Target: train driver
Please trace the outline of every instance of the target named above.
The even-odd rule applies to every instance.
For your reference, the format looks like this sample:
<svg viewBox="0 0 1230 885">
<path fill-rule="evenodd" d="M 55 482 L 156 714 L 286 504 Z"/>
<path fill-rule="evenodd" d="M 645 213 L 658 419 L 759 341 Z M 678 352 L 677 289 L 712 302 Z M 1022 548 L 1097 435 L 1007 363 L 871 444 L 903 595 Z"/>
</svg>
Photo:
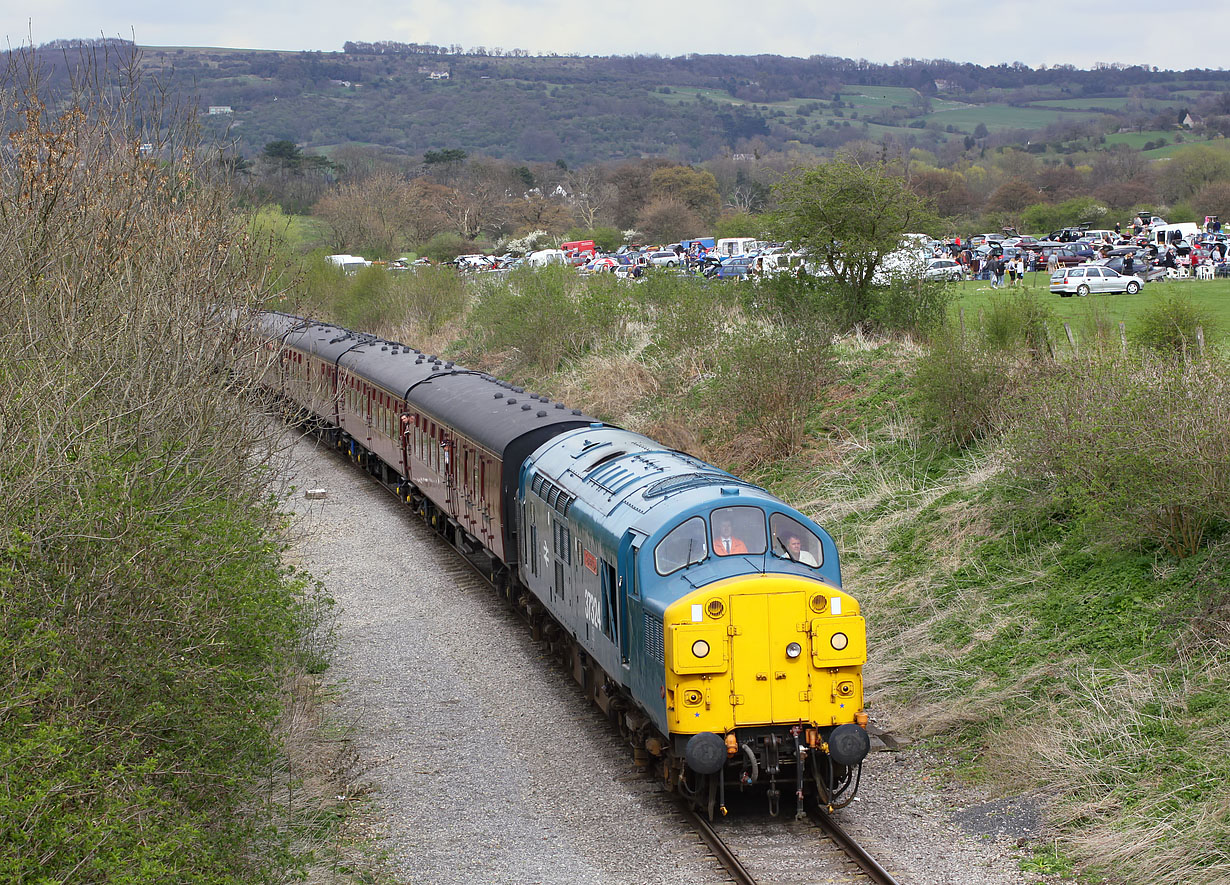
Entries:
<svg viewBox="0 0 1230 885">
<path fill-rule="evenodd" d="M 810 551 L 803 549 L 802 541 L 797 534 L 788 534 L 786 537 L 786 546 L 789 558 L 795 561 L 814 567 L 818 566 L 816 559 Z"/>
<path fill-rule="evenodd" d="M 723 514 L 717 518 L 714 545 L 714 551 L 717 555 L 722 556 L 747 553 L 747 547 L 741 539 L 733 536 L 733 520 L 729 515 Z"/>
</svg>

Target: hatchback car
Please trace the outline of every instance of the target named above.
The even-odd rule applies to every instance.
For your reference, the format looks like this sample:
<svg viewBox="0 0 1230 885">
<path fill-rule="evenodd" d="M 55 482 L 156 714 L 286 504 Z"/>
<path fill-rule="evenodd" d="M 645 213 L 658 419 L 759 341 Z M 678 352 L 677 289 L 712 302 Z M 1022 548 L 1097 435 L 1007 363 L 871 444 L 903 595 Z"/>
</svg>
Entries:
<svg viewBox="0 0 1230 885">
<path fill-rule="evenodd" d="M 649 253 L 648 258 L 651 265 L 663 267 L 677 267 L 681 262 L 681 258 L 679 254 L 673 251 L 667 250 L 662 250 Z"/>
<path fill-rule="evenodd" d="M 1123 292 L 1134 294 L 1140 291 L 1144 283 L 1140 277 L 1133 275 L 1124 275 L 1108 267 L 1091 265 L 1059 269 L 1051 276 L 1050 291 L 1064 297 Z"/>
<path fill-rule="evenodd" d="M 715 278 L 720 279 L 728 279 L 741 280 L 747 278 L 751 271 L 751 265 L 755 259 L 751 256 L 741 256 L 724 259 L 716 270 Z"/>
<path fill-rule="evenodd" d="M 941 258 L 930 259 L 923 274 L 924 280 L 961 281 L 964 277 L 964 272 L 962 266 L 954 260 Z"/>
</svg>

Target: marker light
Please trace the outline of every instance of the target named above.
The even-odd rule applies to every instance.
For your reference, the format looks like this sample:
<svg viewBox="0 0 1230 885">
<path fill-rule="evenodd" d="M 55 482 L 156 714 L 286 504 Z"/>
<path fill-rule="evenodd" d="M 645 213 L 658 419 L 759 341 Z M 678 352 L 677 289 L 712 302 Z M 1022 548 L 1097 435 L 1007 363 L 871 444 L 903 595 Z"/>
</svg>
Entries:
<svg viewBox="0 0 1230 885">
<path fill-rule="evenodd" d="M 707 656 L 710 650 L 710 647 L 708 642 L 704 640 L 696 640 L 692 646 L 692 653 L 697 658 L 703 658 Z"/>
<path fill-rule="evenodd" d="M 837 632 L 831 638 L 831 646 L 838 651 L 844 650 L 848 644 L 848 637 L 843 633 Z"/>
<path fill-rule="evenodd" d="M 796 659 L 801 654 L 802 648 L 798 642 L 790 642 L 786 649 L 787 658 Z"/>
</svg>

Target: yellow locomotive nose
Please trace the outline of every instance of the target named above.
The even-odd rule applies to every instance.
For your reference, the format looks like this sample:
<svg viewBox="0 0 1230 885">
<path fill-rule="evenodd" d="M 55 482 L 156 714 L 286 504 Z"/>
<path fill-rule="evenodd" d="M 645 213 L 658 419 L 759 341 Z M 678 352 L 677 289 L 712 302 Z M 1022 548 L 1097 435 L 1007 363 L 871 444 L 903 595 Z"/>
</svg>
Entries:
<svg viewBox="0 0 1230 885">
<path fill-rule="evenodd" d="M 667 713 L 672 732 L 683 735 L 710 732 L 721 735 L 738 728 L 801 724 L 817 727 L 854 723 L 863 706 L 861 669 L 866 657 L 865 627 L 856 600 L 834 587 L 797 575 L 768 575 L 735 577 L 706 586 L 677 601 L 666 611 L 665 629 Z"/>
</svg>

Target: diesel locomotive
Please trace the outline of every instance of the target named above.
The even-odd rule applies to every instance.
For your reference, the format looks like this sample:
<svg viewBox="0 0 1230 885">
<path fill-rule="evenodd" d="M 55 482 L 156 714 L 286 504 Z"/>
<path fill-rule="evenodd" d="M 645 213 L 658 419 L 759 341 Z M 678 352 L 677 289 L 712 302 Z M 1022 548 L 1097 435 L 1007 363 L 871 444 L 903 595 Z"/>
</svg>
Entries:
<svg viewBox="0 0 1230 885">
<path fill-rule="evenodd" d="M 867 640 L 858 602 L 842 590 L 838 552 L 828 532 L 764 490 L 691 456 L 583 415 L 580 411 L 400 343 L 285 314 L 267 312 L 255 321 L 257 365 L 263 383 L 303 420 L 384 483 L 489 575 L 497 589 L 527 616 L 537 635 L 558 652 L 587 694 L 626 735 L 637 757 L 711 817 L 725 813 L 730 790 L 761 790 L 776 815 L 783 791 L 793 795 L 799 810 L 809 796 L 835 808 L 852 800 L 869 745 L 862 679 Z"/>
</svg>

